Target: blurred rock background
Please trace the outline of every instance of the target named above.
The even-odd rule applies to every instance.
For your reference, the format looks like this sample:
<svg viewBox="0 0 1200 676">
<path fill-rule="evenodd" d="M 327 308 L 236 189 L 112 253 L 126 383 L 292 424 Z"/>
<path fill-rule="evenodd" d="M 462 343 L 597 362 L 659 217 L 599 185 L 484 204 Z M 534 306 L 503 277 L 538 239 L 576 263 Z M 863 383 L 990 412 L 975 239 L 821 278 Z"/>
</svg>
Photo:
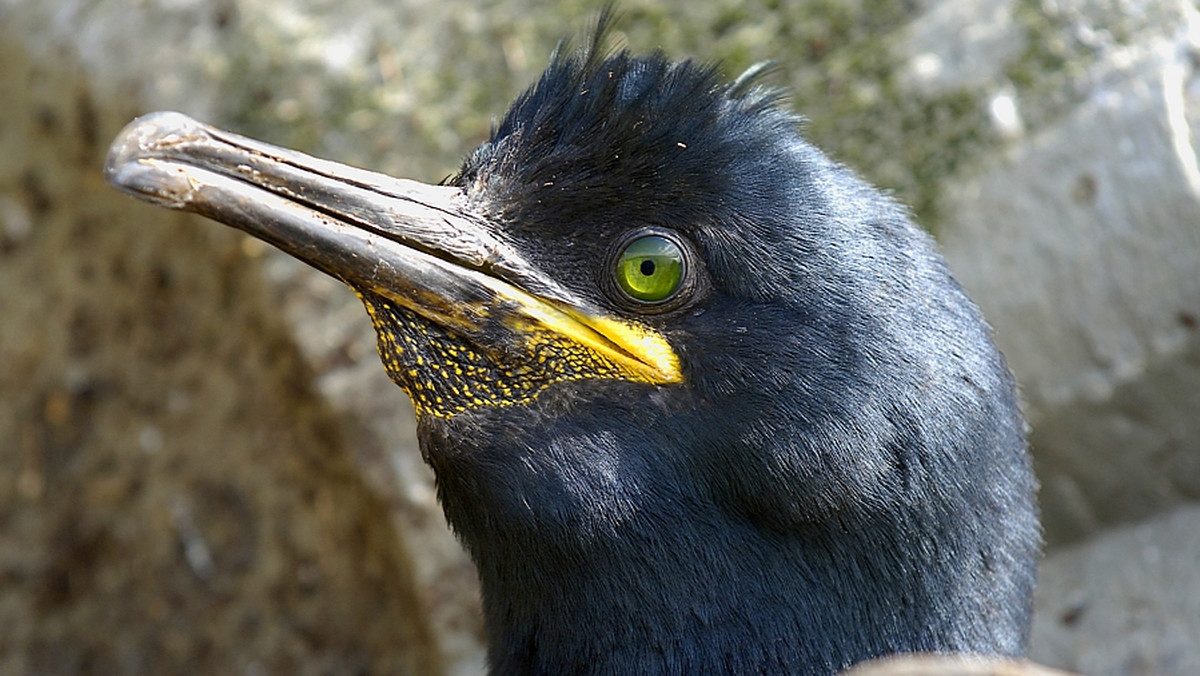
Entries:
<svg viewBox="0 0 1200 676">
<path fill-rule="evenodd" d="M 434 181 L 452 173 L 510 99 L 536 77 L 558 38 L 584 33 L 597 6 L 586 2 L 422 0 L 0 0 L 0 674 L 478 674 L 483 662 L 474 573 L 445 526 L 413 439 L 411 408 L 379 367 L 367 317 L 349 291 L 225 227 L 143 205 L 106 188 L 99 173 L 108 142 L 125 122 L 144 112 L 171 108 L 247 135 L 394 174 Z M 1039 478 L 1047 539 L 1031 656 L 1052 666 L 1093 674 L 1200 674 L 1200 39 L 1200 13 L 1192 0 L 719 0 L 708 2 L 625 0 L 616 38 L 634 49 L 721 62 L 729 77 L 761 59 L 774 59 L 814 142 L 906 201 L 941 242 L 953 269 L 990 319 L 1024 390 Z"/>
</svg>

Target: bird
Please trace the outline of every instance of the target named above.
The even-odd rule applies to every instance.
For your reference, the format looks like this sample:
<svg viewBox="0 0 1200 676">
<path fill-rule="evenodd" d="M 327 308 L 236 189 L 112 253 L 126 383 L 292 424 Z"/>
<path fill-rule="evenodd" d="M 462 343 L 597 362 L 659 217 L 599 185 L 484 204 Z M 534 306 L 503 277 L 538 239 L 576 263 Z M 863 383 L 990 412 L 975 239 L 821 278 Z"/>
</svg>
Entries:
<svg viewBox="0 0 1200 676">
<path fill-rule="evenodd" d="M 415 404 L 419 448 L 433 474 L 444 515 L 478 570 L 491 674 L 829 674 L 892 653 L 946 653 L 1020 657 L 1026 651 L 1040 535 L 1032 470 L 1016 384 L 986 322 L 906 207 L 812 145 L 781 89 L 766 84 L 762 66 L 728 82 L 717 65 L 608 46 L 611 20 L 606 11 L 580 47 L 561 42 L 542 75 L 517 99 L 451 178 L 429 184 L 342 165 L 210 127 L 176 112 L 150 113 L 131 122 L 114 141 L 104 167 L 107 180 L 126 193 L 161 206 L 202 214 L 251 234 L 343 281 L 361 298 L 376 331 L 382 366 Z"/>
</svg>

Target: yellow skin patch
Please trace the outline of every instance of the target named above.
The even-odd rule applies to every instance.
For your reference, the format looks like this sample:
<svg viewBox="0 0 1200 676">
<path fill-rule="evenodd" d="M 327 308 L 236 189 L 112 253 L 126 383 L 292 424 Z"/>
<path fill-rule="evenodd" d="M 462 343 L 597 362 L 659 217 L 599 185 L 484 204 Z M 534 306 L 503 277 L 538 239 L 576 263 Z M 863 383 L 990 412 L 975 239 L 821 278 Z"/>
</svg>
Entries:
<svg viewBox="0 0 1200 676">
<path fill-rule="evenodd" d="M 504 345 L 490 346 L 487 351 L 453 332 L 425 318 L 413 310 L 379 295 L 359 293 L 376 330 L 379 354 L 390 377 L 410 397 L 418 414 L 446 418 L 479 406 L 503 407 L 529 403 L 552 384 L 585 379 L 616 379 L 664 385 L 682 380 L 677 358 L 665 341 L 655 332 L 611 319 L 588 319 L 588 326 L 582 331 L 575 323 L 581 321 L 554 308 L 545 317 L 529 318 L 527 313 L 503 325 L 511 340 Z M 652 369 L 632 355 L 654 353 L 661 367 Z M 594 326 L 603 321 L 603 334 Z"/>
</svg>

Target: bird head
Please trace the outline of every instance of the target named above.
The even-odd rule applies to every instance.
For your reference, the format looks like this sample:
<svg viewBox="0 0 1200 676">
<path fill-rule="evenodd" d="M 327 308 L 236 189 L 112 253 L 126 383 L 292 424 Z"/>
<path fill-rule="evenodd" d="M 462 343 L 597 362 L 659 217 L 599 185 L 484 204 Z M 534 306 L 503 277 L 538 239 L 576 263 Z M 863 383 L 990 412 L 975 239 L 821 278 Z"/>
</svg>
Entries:
<svg viewBox="0 0 1200 676">
<path fill-rule="evenodd" d="M 756 71 L 727 84 L 714 67 L 605 50 L 602 29 L 581 51 L 562 50 L 449 181 L 431 186 L 327 162 L 205 126 L 176 113 L 157 113 L 132 122 L 115 142 L 105 172 L 126 192 L 168 207 L 194 211 L 242 229 L 344 281 L 362 298 L 377 331 L 383 366 L 416 406 L 421 450 L 434 470 L 445 514 L 480 569 L 492 667 L 497 671 L 830 671 L 875 655 L 919 650 L 1020 654 L 1025 645 L 1037 534 L 1033 487 L 1014 386 L 986 325 L 904 209 L 811 146 L 776 91 L 757 84 Z"/>
</svg>

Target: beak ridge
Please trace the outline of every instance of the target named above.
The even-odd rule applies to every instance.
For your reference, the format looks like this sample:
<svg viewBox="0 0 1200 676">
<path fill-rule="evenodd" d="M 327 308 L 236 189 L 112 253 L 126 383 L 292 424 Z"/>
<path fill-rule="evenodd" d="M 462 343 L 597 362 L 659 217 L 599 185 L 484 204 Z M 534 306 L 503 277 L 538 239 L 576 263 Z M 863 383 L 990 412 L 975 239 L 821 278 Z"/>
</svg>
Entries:
<svg viewBox="0 0 1200 676">
<path fill-rule="evenodd" d="M 250 234 L 365 293 L 383 297 L 482 345 L 496 342 L 497 318 L 504 318 L 506 335 L 517 342 L 535 340 L 535 335 L 558 335 L 620 366 L 618 370 L 636 381 L 665 383 L 679 381 L 678 362 L 666 341 L 655 332 L 601 312 L 529 264 L 486 220 L 471 213 L 463 188 L 423 184 L 324 160 L 210 127 L 177 112 L 150 113 L 131 122 L 115 139 L 105 164 L 105 178 L 118 189 L 159 206 L 198 213 Z"/>
</svg>

